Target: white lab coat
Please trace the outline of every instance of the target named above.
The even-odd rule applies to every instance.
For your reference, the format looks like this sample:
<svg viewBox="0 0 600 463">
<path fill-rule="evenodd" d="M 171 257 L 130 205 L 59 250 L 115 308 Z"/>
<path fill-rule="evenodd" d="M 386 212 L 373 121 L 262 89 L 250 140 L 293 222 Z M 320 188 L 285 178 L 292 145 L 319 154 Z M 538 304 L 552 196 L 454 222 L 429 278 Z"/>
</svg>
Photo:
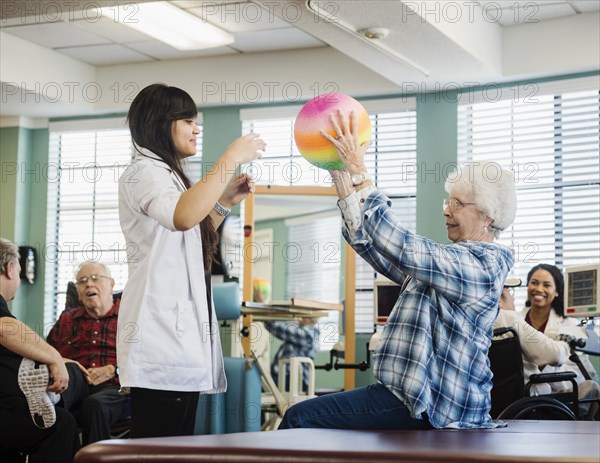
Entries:
<svg viewBox="0 0 600 463">
<path fill-rule="evenodd" d="M 121 227 L 126 240 L 129 266 L 129 278 L 123 292 L 118 321 L 117 359 L 120 371 L 120 385 L 125 388 L 134 387 L 174 391 L 198 391 L 208 393 L 222 392 L 227 388 L 218 327 L 214 304 L 208 307 L 203 265 L 202 245 L 199 225 L 187 231 L 177 231 L 174 225 L 173 217 L 176 205 L 185 187 L 178 177 L 152 152 L 142 149 L 145 156 L 139 154 L 119 178 L 119 214 Z"/>
<path fill-rule="evenodd" d="M 587 339 L 587 334 L 584 328 L 578 325 L 578 319 L 568 317 L 564 318 L 555 313 L 551 308 L 544 332 L 545 335 L 554 338 L 559 334 L 565 334 L 573 336 L 576 338 L 582 338 Z M 585 379 L 580 369 L 575 362 L 568 360 L 560 366 L 547 365 L 542 371 L 544 373 L 551 373 L 565 371 L 572 371 L 577 374 L 576 383 L 581 384 Z M 593 377 L 597 374 L 587 355 L 579 353 L 580 359 L 590 375 Z M 564 389 L 572 389 L 572 384 L 566 381 L 564 382 L 551 383 L 552 392 L 558 392 Z M 525 318 L 531 307 L 525 307 L 522 312 L 523 319 Z"/>
</svg>

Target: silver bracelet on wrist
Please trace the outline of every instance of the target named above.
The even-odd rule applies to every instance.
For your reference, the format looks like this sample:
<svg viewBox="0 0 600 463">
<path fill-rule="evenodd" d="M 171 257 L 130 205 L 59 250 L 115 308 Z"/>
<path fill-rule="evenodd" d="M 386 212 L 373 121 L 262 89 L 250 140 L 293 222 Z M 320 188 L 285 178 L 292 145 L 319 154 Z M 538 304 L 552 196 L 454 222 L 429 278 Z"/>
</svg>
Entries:
<svg viewBox="0 0 600 463">
<path fill-rule="evenodd" d="M 231 211 L 231 209 L 225 207 L 218 202 L 216 202 L 213 208 L 217 213 L 218 215 L 223 216 L 223 217 L 228 215 Z"/>
</svg>

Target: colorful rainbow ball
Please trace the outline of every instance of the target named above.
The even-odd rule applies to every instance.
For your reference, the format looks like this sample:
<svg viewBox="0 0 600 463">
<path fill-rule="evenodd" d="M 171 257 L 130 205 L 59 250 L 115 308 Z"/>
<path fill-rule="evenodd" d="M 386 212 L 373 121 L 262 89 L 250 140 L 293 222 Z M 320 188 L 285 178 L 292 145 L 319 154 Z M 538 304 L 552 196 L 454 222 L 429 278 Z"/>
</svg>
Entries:
<svg viewBox="0 0 600 463">
<path fill-rule="evenodd" d="M 304 158 L 314 166 L 328 170 L 345 169 L 344 165 L 340 159 L 333 144 L 322 136 L 320 129 L 335 138 L 336 134 L 330 119 L 331 114 L 336 115 L 338 109 L 348 116 L 352 110 L 357 117 L 358 127 L 358 133 L 360 144 L 371 139 L 371 125 L 368 113 L 360 103 L 350 96 L 340 93 L 330 93 L 317 96 L 310 100 L 301 108 L 294 125 L 294 137 L 297 148 Z"/>
</svg>

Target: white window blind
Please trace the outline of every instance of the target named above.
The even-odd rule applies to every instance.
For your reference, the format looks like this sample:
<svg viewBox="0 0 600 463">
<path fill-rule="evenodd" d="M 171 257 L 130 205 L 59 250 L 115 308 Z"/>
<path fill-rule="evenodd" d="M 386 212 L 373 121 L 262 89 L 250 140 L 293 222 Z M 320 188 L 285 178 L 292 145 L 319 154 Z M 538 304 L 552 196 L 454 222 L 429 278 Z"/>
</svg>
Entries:
<svg viewBox="0 0 600 463">
<path fill-rule="evenodd" d="M 287 118 L 243 121 L 243 133 L 254 132 L 259 134 L 268 144 L 267 149 L 259 161 L 252 163 L 250 170 L 257 184 L 262 185 L 309 186 L 323 186 L 327 176 L 326 171 L 314 167 L 303 158 L 297 149 L 293 137 L 293 131 L 294 117 L 285 117 Z"/>
<path fill-rule="evenodd" d="M 285 253 L 286 263 L 286 274 L 293 277 L 287 278 L 286 291 L 286 299 L 297 297 L 334 303 L 340 303 L 341 259 L 341 241 L 340 236 L 341 218 L 339 214 L 333 215 L 329 214 L 325 215 L 312 214 L 298 219 L 291 219 L 285 223 L 289 226 L 288 240 Z M 338 323 L 339 319 L 339 312 L 331 312 L 325 317 L 318 319 L 321 333 L 320 346 L 322 350 L 330 350 L 339 339 Z"/>
<path fill-rule="evenodd" d="M 118 178 L 132 159 L 132 143 L 129 129 L 124 127 L 123 120 L 97 120 L 98 129 L 92 129 L 94 121 L 87 120 L 50 125 L 49 166 L 53 167 L 55 181 L 49 178 L 46 258 L 45 293 L 45 305 L 44 322 L 50 327 L 64 309 L 68 282 L 74 280 L 74 272 L 80 263 L 87 260 L 105 263 L 110 267 L 115 283 L 115 290 L 123 289 L 128 277 L 126 245 L 121 231 L 118 214 Z M 197 181 L 201 169 L 201 156 L 197 155 L 188 164 L 188 174 Z M 199 150 L 202 145 L 200 138 L 198 144 Z"/>
<path fill-rule="evenodd" d="M 371 174 L 377 187 L 386 193 L 392 201 L 392 208 L 404 226 L 412 231 L 416 231 L 416 176 L 408 174 L 416 170 L 416 111 L 412 108 L 400 112 L 376 114 L 371 116 L 373 131 L 373 144 L 366 154 L 366 167 Z M 355 332 L 360 333 L 369 333 L 374 331 L 374 282 L 377 276 L 376 272 L 361 258 L 357 255 L 356 268 L 356 291 Z"/>
<path fill-rule="evenodd" d="M 366 166 L 377 186 L 386 192 L 392 200 L 394 209 L 406 227 L 414 231 L 416 227 L 416 179 L 409 173 L 414 171 L 416 164 L 416 103 L 413 98 L 405 99 L 374 100 L 362 102 L 371 117 L 373 143 L 366 155 Z M 301 106 L 284 108 L 278 108 L 277 113 L 271 113 L 267 110 L 251 110 L 241 113 L 244 134 L 252 131 L 260 134 L 262 138 L 268 141 L 267 153 L 252 168 L 259 184 L 296 185 L 309 185 L 322 186 L 330 183 L 330 179 L 326 171 L 317 168 L 309 164 L 302 158 L 295 145 L 293 137 L 293 123 Z M 356 296 L 355 319 L 356 332 L 374 332 L 374 301 L 373 288 L 376 272 L 358 256 L 356 275 Z M 340 236 L 339 226 L 334 233 Z"/>
<path fill-rule="evenodd" d="M 502 234 L 500 242 L 513 248 L 515 252 L 515 266 L 512 273 L 525 281 L 528 271 L 538 263 L 552 263 L 562 269 L 569 265 L 597 262 L 600 258 L 600 170 L 599 166 L 600 124 L 600 99 L 597 79 L 583 86 L 581 80 L 556 82 L 550 90 L 540 86 L 537 93 L 526 98 L 512 98 L 498 101 L 459 105 L 459 160 L 480 162 L 495 161 L 514 172 L 517 183 L 518 212 L 514 225 Z M 523 304 L 526 298 L 525 288 L 521 287 L 516 296 L 517 304 Z"/>
</svg>

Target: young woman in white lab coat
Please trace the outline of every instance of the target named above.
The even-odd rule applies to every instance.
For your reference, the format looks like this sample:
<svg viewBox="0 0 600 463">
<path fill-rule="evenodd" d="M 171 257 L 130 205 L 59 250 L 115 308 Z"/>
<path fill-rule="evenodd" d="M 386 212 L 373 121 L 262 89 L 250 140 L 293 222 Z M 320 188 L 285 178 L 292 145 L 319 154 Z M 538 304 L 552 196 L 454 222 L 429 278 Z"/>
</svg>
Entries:
<svg viewBox="0 0 600 463">
<path fill-rule="evenodd" d="M 235 175 L 236 167 L 259 158 L 266 144 L 254 133 L 239 138 L 232 143 L 203 179 L 192 186 L 182 167 L 182 160 L 196 154 L 196 143 L 199 130 L 196 124 L 197 109 L 191 97 L 181 89 L 160 84 L 153 84 L 141 90 L 132 103 L 127 115 L 135 150 L 135 159 L 119 178 L 119 215 L 128 250 L 129 278 L 123 293 L 118 326 L 117 359 L 121 386 L 131 392 L 132 414 L 132 437 L 149 437 L 193 434 L 199 393 L 217 393 L 226 390 L 226 384 L 219 335 L 210 289 L 210 271 L 213 253 L 218 242 L 217 228 L 230 208 L 239 203 L 255 188 L 248 175 Z"/>
</svg>

